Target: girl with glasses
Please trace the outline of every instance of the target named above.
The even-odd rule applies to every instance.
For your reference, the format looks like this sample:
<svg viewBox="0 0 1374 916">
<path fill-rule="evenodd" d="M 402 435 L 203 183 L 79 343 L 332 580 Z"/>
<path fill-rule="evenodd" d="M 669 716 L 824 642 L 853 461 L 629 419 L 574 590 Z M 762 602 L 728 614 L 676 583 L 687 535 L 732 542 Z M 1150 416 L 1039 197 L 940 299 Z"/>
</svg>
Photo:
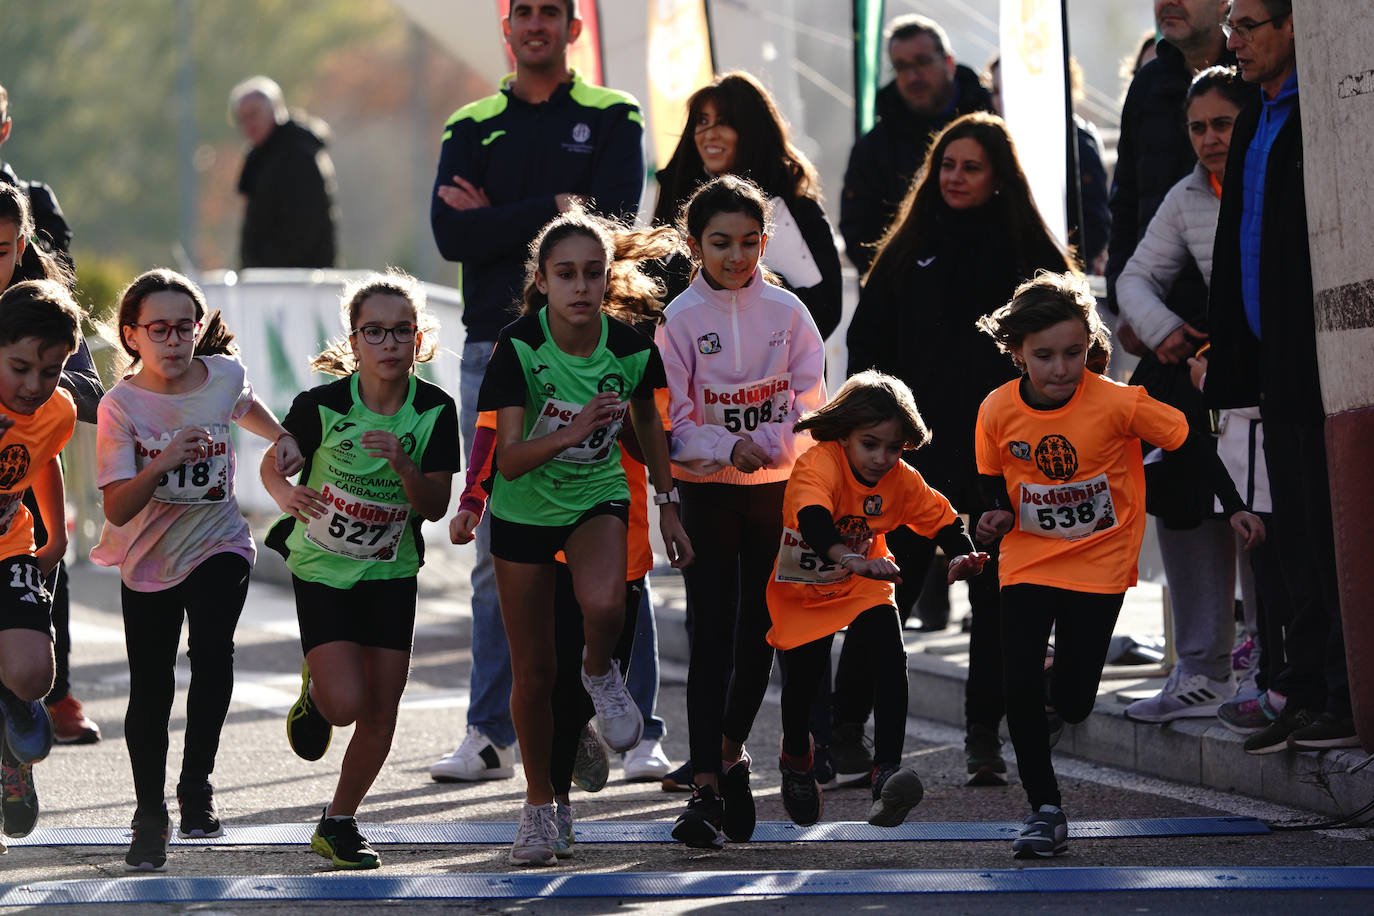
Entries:
<svg viewBox="0 0 1374 916">
<path fill-rule="evenodd" d="M 129 373 L 101 400 L 98 416 L 98 485 L 102 491 L 106 524 L 90 558 L 100 565 L 119 566 L 130 679 L 125 735 L 133 771 L 137 804 L 127 864 L 138 871 L 163 868 L 170 822 L 164 798 L 169 716 L 175 691 L 174 667 L 184 616 L 190 628 L 191 668 L 183 758 L 177 789 L 182 837 L 213 837 L 223 833 L 209 781 L 232 692 L 234 633 L 246 596 L 255 550 L 249 529 L 236 503 L 233 488 L 236 458 L 229 428 L 232 422 L 276 444 L 276 460 L 282 473 L 293 472 L 302 462 L 296 441 L 254 394 L 229 333 L 216 310 L 206 320 L 207 304 L 199 287 L 177 272 L 158 268 L 137 277 L 123 293 L 117 320 L 119 340 L 128 359 Z"/>
</svg>

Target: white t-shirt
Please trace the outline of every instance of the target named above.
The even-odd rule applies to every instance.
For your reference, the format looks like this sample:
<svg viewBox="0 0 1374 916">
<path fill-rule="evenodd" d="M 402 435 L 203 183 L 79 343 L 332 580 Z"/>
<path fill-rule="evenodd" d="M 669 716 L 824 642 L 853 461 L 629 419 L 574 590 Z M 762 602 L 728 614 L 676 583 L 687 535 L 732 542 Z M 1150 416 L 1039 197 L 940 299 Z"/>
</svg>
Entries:
<svg viewBox="0 0 1374 916">
<path fill-rule="evenodd" d="M 163 477 L 148 505 L 122 527 L 105 522 L 100 541 L 90 553 L 93 563 L 120 567 L 123 583 L 136 592 L 162 591 L 181 582 L 202 562 L 214 554 L 228 552 L 255 561 L 255 549 L 249 528 L 236 503 L 233 488 L 236 460 L 229 426 L 251 408 L 254 396 L 241 363 L 229 355 L 197 356 L 209 372 L 205 381 L 192 391 L 175 394 L 151 392 L 125 379 L 113 387 L 99 403 L 97 487 L 132 478 L 184 427 L 196 424 L 208 430 L 212 439 L 211 455 L 199 461 L 187 463 Z"/>
</svg>

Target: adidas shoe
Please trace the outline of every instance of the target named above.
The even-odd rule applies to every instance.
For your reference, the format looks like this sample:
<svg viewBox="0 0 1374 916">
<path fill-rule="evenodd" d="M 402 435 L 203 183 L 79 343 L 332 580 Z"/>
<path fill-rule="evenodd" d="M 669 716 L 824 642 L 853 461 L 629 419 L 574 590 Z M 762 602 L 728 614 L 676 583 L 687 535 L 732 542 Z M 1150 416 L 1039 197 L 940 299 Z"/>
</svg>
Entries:
<svg viewBox="0 0 1374 916">
<path fill-rule="evenodd" d="M 1181 668 L 1175 666 L 1161 691 L 1154 696 L 1133 702 L 1123 711 L 1127 718 L 1139 722 L 1157 724 L 1181 718 L 1207 718 L 1215 715 L 1222 703 L 1234 696 L 1236 688 L 1232 679 L 1214 680 L 1200 674 L 1184 676 Z"/>
<path fill-rule="evenodd" d="M 512 778 L 514 774 L 514 748 L 497 745 L 477 727 L 469 725 L 465 738 L 456 749 L 432 764 L 429 771 L 432 779 L 439 782 L 468 782 Z"/>
</svg>

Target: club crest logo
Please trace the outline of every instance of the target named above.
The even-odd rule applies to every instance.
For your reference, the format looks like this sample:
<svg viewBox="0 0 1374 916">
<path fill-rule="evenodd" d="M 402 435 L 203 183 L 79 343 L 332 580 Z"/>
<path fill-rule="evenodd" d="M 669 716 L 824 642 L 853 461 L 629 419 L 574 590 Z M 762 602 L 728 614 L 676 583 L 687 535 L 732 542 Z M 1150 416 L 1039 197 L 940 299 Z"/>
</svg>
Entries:
<svg viewBox="0 0 1374 916">
<path fill-rule="evenodd" d="M 1012 456 L 1021 460 L 1029 460 L 1031 456 L 1031 448 L 1028 442 L 1017 440 L 1009 443 L 1009 450 Z"/>
<path fill-rule="evenodd" d="M 1035 460 L 1038 467 L 1045 476 L 1053 480 L 1070 480 L 1078 471 L 1078 460 L 1075 448 L 1064 436 L 1053 434 L 1041 439 L 1035 450 Z"/>
<path fill-rule="evenodd" d="M 599 380 L 597 388 L 598 393 L 605 392 L 614 392 L 619 398 L 624 399 L 626 383 L 624 377 L 618 374 L 612 373 L 604 376 Z"/>
<path fill-rule="evenodd" d="M 30 466 L 30 454 L 26 446 L 21 443 L 14 443 L 3 448 L 0 452 L 0 489 L 9 490 L 23 480 Z"/>
<path fill-rule="evenodd" d="M 866 520 L 858 516 L 848 515 L 836 520 L 835 527 L 845 544 L 852 549 L 857 547 L 872 538 L 872 533 Z"/>
<path fill-rule="evenodd" d="M 699 352 L 704 355 L 709 355 L 721 352 L 721 346 L 718 333 L 714 332 L 710 332 L 696 339 Z"/>
<path fill-rule="evenodd" d="M 585 123 L 579 122 L 572 128 L 572 137 L 574 141 L 579 144 L 585 144 L 590 139 L 591 133 L 590 127 Z"/>
<path fill-rule="evenodd" d="M 865 515 L 871 517 L 882 515 L 882 496 L 877 494 L 865 497 L 863 505 L 863 510 Z"/>
<path fill-rule="evenodd" d="M 399 443 L 406 454 L 413 455 L 417 440 L 413 433 L 407 432 L 400 437 Z"/>
</svg>

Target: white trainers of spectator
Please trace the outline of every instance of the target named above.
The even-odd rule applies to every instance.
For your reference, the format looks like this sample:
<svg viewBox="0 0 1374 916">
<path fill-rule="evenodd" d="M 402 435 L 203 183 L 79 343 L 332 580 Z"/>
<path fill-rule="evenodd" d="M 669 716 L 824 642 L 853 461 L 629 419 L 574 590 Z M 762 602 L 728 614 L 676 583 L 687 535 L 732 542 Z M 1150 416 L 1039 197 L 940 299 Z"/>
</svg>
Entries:
<svg viewBox="0 0 1374 916">
<path fill-rule="evenodd" d="M 583 668 L 581 672 L 581 680 L 593 703 L 597 719 L 597 730 L 613 751 L 626 752 L 639 743 L 643 732 L 643 717 L 624 685 L 617 660 L 611 659 L 609 670 L 603 675 L 594 678 Z"/>
<path fill-rule="evenodd" d="M 625 753 L 623 761 L 624 778 L 628 781 L 659 781 L 671 771 L 671 764 L 657 739 L 644 740 Z"/>
<path fill-rule="evenodd" d="M 1125 709 L 1127 719 L 1148 723 L 1161 723 L 1181 718 L 1194 717 L 1204 718 L 1215 716 L 1221 704 L 1235 695 L 1236 687 L 1233 679 L 1215 680 L 1199 674 L 1184 677 L 1177 666 L 1158 695 L 1134 702 Z"/>
<path fill-rule="evenodd" d="M 480 729 L 470 726 L 462 743 L 453 751 L 431 765 L 430 774 L 433 780 L 441 782 L 466 782 L 512 778 L 514 774 L 514 751 L 512 747 L 501 747 L 489 739 Z"/>
</svg>

